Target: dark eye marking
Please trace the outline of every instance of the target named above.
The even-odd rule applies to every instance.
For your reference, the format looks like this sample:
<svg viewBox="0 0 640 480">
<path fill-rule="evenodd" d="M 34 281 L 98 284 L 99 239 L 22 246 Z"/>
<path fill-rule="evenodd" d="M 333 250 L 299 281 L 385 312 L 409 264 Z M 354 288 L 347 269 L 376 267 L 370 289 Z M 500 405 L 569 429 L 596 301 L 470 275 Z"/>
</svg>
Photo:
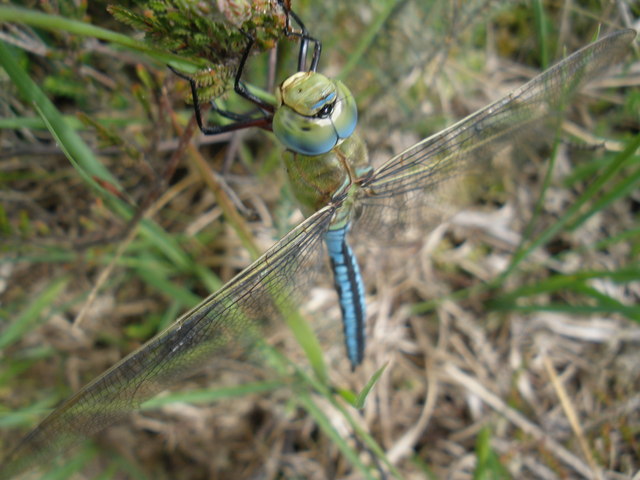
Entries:
<svg viewBox="0 0 640 480">
<path fill-rule="evenodd" d="M 332 113 L 335 107 L 335 102 L 331 102 L 333 103 L 328 103 L 323 106 L 316 114 L 315 117 L 320 118 L 325 118 L 329 117 Z"/>
</svg>

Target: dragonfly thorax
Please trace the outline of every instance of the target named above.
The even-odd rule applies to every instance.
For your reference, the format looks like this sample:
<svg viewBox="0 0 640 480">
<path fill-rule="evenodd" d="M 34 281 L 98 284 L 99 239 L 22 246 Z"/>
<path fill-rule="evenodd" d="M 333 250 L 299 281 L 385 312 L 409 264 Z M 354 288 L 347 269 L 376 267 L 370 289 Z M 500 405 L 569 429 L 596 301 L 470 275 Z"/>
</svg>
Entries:
<svg viewBox="0 0 640 480">
<path fill-rule="evenodd" d="M 342 82 L 332 80 L 321 74 L 314 72 L 299 72 L 287 78 L 276 91 L 277 105 L 272 127 L 275 135 L 289 150 L 306 155 L 321 155 L 328 152 L 353 133 L 357 122 L 357 107 L 352 94 Z"/>
</svg>

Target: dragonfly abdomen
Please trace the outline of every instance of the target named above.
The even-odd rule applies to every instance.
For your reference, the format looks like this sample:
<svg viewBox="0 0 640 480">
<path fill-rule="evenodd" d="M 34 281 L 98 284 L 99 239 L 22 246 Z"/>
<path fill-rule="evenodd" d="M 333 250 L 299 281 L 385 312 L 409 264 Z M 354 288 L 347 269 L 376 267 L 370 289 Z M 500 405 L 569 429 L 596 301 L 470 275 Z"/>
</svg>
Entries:
<svg viewBox="0 0 640 480">
<path fill-rule="evenodd" d="M 330 258 L 334 277 L 334 282 L 339 298 L 342 314 L 346 347 L 349 359 L 354 370 L 362 362 L 364 353 L 365 343 L 366 309 L 364 295 L 364 287 L 361 273 L 354 254 L 351 248 L 347 243 L 346 236 L 348 229 L 348 225 L 341 228 L 329 230 L 325 235 L 325 240 Z"/>
</svg>

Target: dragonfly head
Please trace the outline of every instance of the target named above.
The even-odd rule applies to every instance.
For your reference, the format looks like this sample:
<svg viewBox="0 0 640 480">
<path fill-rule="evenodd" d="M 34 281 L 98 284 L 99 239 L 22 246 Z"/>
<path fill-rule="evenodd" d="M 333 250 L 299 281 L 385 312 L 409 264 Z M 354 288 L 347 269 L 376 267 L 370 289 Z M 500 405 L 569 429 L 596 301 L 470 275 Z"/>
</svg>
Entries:
<svg viewBox="0 0 640 480">
<path fill-rule="evenodd" d="M 288 149 L 301 154 L 313 156 L 325 154 L 354 132 L 357 121 L 357 107 L 352 94 L 342 82 L 332 80 L 317 72 L 298 72 L 284 81 L 276 92 L 277 107 L 273 120 L 272 128 L 275 135 Z"/>
</svg>

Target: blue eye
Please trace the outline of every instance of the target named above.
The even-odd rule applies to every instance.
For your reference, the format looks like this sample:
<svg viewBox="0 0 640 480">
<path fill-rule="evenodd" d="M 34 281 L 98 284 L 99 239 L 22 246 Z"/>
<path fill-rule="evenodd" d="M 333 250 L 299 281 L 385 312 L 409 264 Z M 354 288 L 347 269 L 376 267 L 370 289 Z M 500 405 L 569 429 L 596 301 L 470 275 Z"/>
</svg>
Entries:
<svg viewBox="0 0 640 480">
<path fill-rule="evenodd" d="M 315 72 L 298 72 L 284 81 L 278 92 L 279 106 L 274 116 L 272 127 L 274 134 L 290 151 L 312 156 L 326 153 L 354 132 L 357 121 L 357 108 L 351 92 L 340 81 L 333 81 L 322 75 Z"/>
</svg>

